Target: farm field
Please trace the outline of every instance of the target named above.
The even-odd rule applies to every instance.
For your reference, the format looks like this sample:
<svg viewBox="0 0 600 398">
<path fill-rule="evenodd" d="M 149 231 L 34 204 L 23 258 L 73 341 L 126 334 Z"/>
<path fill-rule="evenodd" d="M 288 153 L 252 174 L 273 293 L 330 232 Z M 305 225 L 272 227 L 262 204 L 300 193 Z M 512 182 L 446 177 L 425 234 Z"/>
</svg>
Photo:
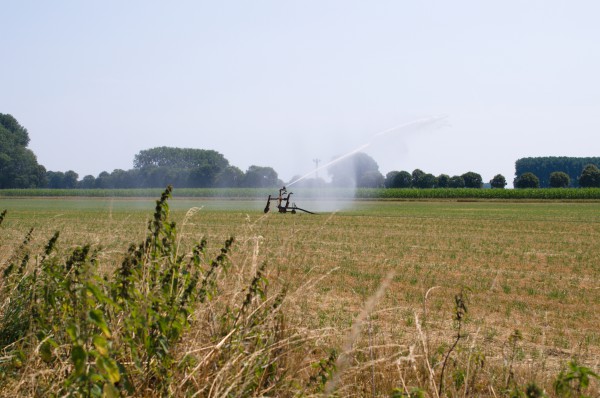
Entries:
<svg viewBox="0 0 600 398">
<path fill-rule="evenodd" d="M 426 396 L 438 396 L 441 373 L 445 373 L 443 396 L 506 396 L 532 382 L 554 397 L 553 383 L 571 360 L 600 374 L 600 204 L 596 202 L 375 201 L 327 203 L 329 210 L 318 215 L 263 213 L 264 202 L 248 200 L 208 200 L 179 198 L 169 200 L 172 219 L 177 222 L 182 247 L 191 253 L 194 243 L 206 236 L 210 252 L 217 252 L 228 237 L 236 237 L 230 253 L 231 269 L 219 277 L 225 302 L 232 305 L 244 294 L 244 283 L 264 264 L 263 272 L 268 282 L 267 296 L 287 291 L 282 307 L 287 334 L 299 337 L 288 357 L 290 389 L 305 395 L 336 391 L 339 396 L 389 396 L 394 392 L 407 394 L 417 389 Z M 143 242 L 154 207 L 154 200 L 111 198 L 0 198 L 0 210 L 9 210 L 0 228 L 0 264 L 4 264 L 32 227 L 31 251 L 39 254 L 55 231 L 60 231 L 58 250 L 66 253 L 87 242 L 98 249 L 98 273 L 109 275 L 119 266 L 131 243 Z M 200 310 L 179 351 L 181 355 L 207 348 L 207 313 Z M 466 301 L 461 317 L 458 343 L 452 347 L 457 337 L 457 296 Z M 26 395 L 15 382 L 0 390 L 0 394 Z M 590 397 L 600 393 L 597 381 L 592 380 L 586 392 Z M 298 205 L 311 210 L 319 203 L 308 201 Z M 326 360 L 336 351 L 335 367 Z M 212 389 L 199 396 L 219 396 Z M 175 395 L 185 395 L 183 391 L 173 390 Z"/>
</svg>

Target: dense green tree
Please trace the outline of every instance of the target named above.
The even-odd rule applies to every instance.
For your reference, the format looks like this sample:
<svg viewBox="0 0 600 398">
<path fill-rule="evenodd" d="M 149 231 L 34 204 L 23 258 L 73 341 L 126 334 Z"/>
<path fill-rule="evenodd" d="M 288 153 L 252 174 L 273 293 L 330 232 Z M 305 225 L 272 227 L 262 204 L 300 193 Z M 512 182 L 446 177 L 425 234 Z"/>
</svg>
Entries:
<svg viewBox="0 0 600 398">
<path fill-rule="evenodd" d="M 216 185 L 217 176 L 230 164 L 223 155 L 213 150 L 209 150 L 186 148 L 158 147 L 141 151 L 134 157 L 134 169 L 142 171 L 144 176 L 144 184 L 148 186 L 163 186 L 170 185 L 181 187 L 208 187 Z"/>
<path fill-rule="evenodd" d="M 60 189 L 64 188 L 65 173 L 61 172 L 47 171 L 46 175 L 47 183 L 48 188 L 56 189 Z"/>
<path fill-rule="evenodd" d="M 414 181 L 414 187 L 424 189 L 434 188 L 437 182 L 436 178 L 433 174 L 429 173 L 424 173 L 416 180 L 416 184 Z"/>
<path fill-rule="evenodd" d="M 422 169 L 414 169 L 411 175 L 411 186 L 415 188 L 432 188 L 437 185 L 437 180 L 435 176 L 429 173 L 425 173 Z"/>
<path fill-rule="evenodd" d="M 590 165 L 586 165 L 578 179 L 579 185 L 581 187 L 600 187 L 600 170 L 597 166 L 593 164 L 588 164 Z"/>
<path fill-rule="evenodd" d="M 412 175 L 406 171 L 401 171 L 394 177 L 393 186 L 396 188 L 410 188 L 412 185 Z"/>
<path fill-rule="evenodd" d="M 47 183 L 47 187 L 55 189 L 71 189 L 75 188 L 79 185 L 78 180 L 78 174 L 70 169 L 69 171 L 65 172 L 61 172 L 49 171 L 46 173 Z"/>
<path fill-rule="evenodd" d="M 499 174 L 496 174 L 490 181 L 490 186 L 493 188 L 504 189 L 507 184 L 506 179 L 503 175 Z"/>
<path fill-rule="evenodd" d="M 83 178 L 79 183 L 79 187 L 83 189 L 91 189 L 95 187 L 95 177 L 92 175 L 87 175 L 83 177 Z"/>
<path fill-rule="evenodd" d="M 186 186 L 195 188 L 199 188 L 210 187 L 215 186 L 217 176 L 223 171 L 224 167 L 217 166 L 216 164 L 209 164 L 201 166 L 189 170 L 188 179 L 188 183 Z"/>
<path fill-rule="evenodd" d="M 167 167 L 154 167 L 142 170 L 145 176 L 145 185 L 149 187 L 162 187 L 170 185 L 174 187 L 187 187 L 187 178 L 189 170 Z"/>
<path fill-rule="evenodd" d="M 452 176 L 449 181 L 449 187 L 452 188 L 464 188 L 465 186 L 465 182 L 462 176 L 458 176 L 454 175 L 456 176 Z"/>
<path fill-rule="evenodd" d="M 515 179 L 514 183 L 514 187 L 517 188 L 539 188 L 540 186 L 540 182 L 538 178 L 535 174 L 528 172 L 521 175 L 517 178 Z"/>
<path fill-rule="evenodd" d="M 64 173 L 64 188 L 71 189 L 75 188 L 77 187 L 78 179 L 79 177 L 77 173 L 72 170 L 70 170 Z"/>
<path fill-rule="evenodd" d="M 409 172 L 405 171 L 391 171 L 386 174 L 385 180 L 384 184 L 386 188 L 410 188 L 412 185 L 412 176 Z"/>
<path fill-rule="evenodd" d="M 570 178 L 568 174 L 564 172 L 558 171 L 557 172 L 553 172 L 550 174 L 549 181 L 549 186 L 552 188 L 566 188 L 570 186 Z"/>
<path fill-rule="evenodd" d="M 391 171 L 386 174 L 384 184 L 385 188 L 396 188 L 394 185 L 394 178 L 401 172 L 397 171 Z"/>
<path fill-rule="evenodd" d="M 29 144 L 30 140 L 27 130 L 22 126 L 18 122 L 12 115 L 8 114 L 4 114 L 0 113 L 0 125 L 2 129 L 0 133 L 2 137 L 2 140 L 0 140 L 0 145 L 3 146 L 8 144 L 20 146 L 25 147 Z"/>
<path fill-rule="evenodd" d="M 436 188 L 448 188 L 449 186 L 450 180 L 450 176 L 446 174 L 441 174 L 437 177 L 436 182 Z"/>
<path fill-rule="evenodd" d="M 134 186 L 133 181 L 132 174 L 130 171 L 126 171 L 122 169 L 115 169 L 108 177 L 106 184 L 108 188 L 117 188 L 119 189 L 132 187 Z"/>
<path fill-rule="evenodd" d="M 482 186 L 482 178 L 480 174 L 473 172 L 470 171 L 460 176 L 463 178 L 465 185 L 466 188 L 481 188 Z"/>
<path fill-rule="evenodd" d="M 149 149 L 140 151 L 134 158 L 134 168 L 160 167 L 164 167 L 180 169 L 193 169 L 197 167 L 214 164 L 222 168 L 228 166 L 229 162 L 219 153 L 213 150 L 208 150 L 188 148 L 159 147 Z"/>
<path fill-rule="evenodd" d="M 95 180 L 95 188 L 104 189 L 109 188 L 110 186 L 110 175 L 107 171 L 102 171 Z"/>
<path fill-rule="evenodd" d="M 264 167 L 253 165 L 248 168 L 245 174 L 242 184 L 245 187 L 268 188 L 277 187 L 284 184 L 278 179 L 278 176 L 274 169 L 270 167 Z"/>
<path fill-rule="evenodd" d="M 29 143 L 29 136 L 27 130 L 22 126 L 18 122 L 12 115 L 0 113 L 0 189 L 5 188 L 32 188 L 45 186 L 46 182 L 46 171 L 44 167 L 38 164 L 36 157 L 32 151 L 26 147 Z"/>
<path fill-rule="evenodd" d="M 232 188 L 241 186 L 244 178 L 244 172 L 237 167 L 233 166 L 228 166 L 223 168 L 220 173 L 216 175 L 215 182 L 215 187 L 225 187 Z"/>
<path fill-rule="evenodd" d="M 326 169 L 331 177 L 331 185 L 338 187 L 350 187 L 359 186 L 364 175 L 372 175 L 367 179 L 372 180 L 373 174 L 370 173 L 379 173 L 383 180 L 383 176 L 379 171 L 379 167 L 373 158 L 365 153 L 360 152 L 334 163 Z"/>
<path fill-rule="evenodd" d="M 415 169 L 411 174 L 412 179 L 411 184 L 412 187 L 418 188 L 419 186 L 419 180 L 426 174 L 423 170 L 419 169 Z"/>
</svg>

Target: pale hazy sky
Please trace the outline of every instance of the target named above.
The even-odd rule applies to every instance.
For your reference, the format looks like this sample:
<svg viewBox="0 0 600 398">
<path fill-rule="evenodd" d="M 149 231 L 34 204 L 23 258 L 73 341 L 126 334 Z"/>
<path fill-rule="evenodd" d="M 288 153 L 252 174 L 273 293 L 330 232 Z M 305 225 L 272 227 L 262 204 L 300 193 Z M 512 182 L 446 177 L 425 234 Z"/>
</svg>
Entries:
<svg viewBox="0 0 600 398">
<path fill-rule="evenodd" d="M 472 1 L 327 1 L 35 1 L 1 1 L 0 46 L 0 113 L 10 113 L 29 131 L 31 148 L 48 171 L 76 171 L 80 176 L 133 167 L 133 156 L 143 149 L 160 146 L 214 149 L 244 171 L 251 165 L 272 166 L 283 180 L 312 171 L 315 157 L 327 161 L 372 141 L 364 151 L 378 162 L 381 172 L 421 169 L 436 175 L 476 171 L 487 181 L 501 172 L 512 186 L 516 159 L 531 156 L 600 156 L 600 1 L 528 1 L 524 0 Z M 378 132 L 416 119 L 446 114 L 447 126 L 410 132 L 396 131 L 372 140 Z"/>
</svg>

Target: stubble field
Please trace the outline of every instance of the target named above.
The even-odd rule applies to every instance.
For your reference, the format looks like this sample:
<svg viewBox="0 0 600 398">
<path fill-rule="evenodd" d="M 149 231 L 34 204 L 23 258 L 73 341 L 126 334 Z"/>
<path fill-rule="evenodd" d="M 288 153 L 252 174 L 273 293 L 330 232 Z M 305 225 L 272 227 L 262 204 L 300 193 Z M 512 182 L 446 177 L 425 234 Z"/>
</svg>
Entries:
<svg viewBox="0 0 600 398">
<path fill-rule="evenodd" d="M 194 243 L 206 236 L 210 250 L 216 252 L 230 235 L 237 239 L 229 256 L 232 265 L 228 272 L 219 277 L 224 306 L 235 306 L 244 293 L 245 282 L 263 265 L 268 284 L 265 293 L 269 296 L 286 289 L 283 307 L 287 346 L 285 377 L 289 395 L 309 395 L 335 392 L 342 396 L 504 396 L 523 390 L 532 382 L 552 397 L 559 372 L 565 372 L 570 361 L 600 373 L 600 202 L 374 201 L 343 203 L 342 210 L 315 215 L 262 213 L 263 202 L 176 199 L 170 201 L 171 217 L 177 222 L 182 246 L 191 252 Z M 99 273 L 110 274 L 121 262 L 130 244 L 143 241 L 155 202 L 148 200 L 124 199 L 49 199 L 17 198 L 0 200 L 0 208 L 9 210 L 1 227 L 0 264 L 4 264 L 32 227 L 32 252 L 40 252 L 55 231 L 60 231 L 59 250 L 66 252 L 87 242 L 99 248 Z M 208 313 L 199 309 L 183 342 L 177 349 L 181 357 L 216 346 L 219 339 L 210 340 Z M 187 370 L 181 378 L 195 383 L 200 396 L 217 396 L 228 390 L 213 380 L 209 390 L 199 375 Z M 3 393 L 25 395 L 18 382 L 10 382 Z M 585 394 L 599 394 L 598 382 L 592 380 Z M 175 395 L 192 395 L 189 390 L 169 389 Z M 301 205 L 310 210 L 310 201 Z"/>
</svg>

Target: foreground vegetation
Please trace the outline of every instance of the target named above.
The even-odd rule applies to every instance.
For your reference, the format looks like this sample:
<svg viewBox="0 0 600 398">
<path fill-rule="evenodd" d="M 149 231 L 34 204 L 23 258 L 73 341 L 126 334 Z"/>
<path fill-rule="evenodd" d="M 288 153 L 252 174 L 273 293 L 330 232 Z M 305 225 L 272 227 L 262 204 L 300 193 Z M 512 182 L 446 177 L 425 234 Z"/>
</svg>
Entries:
<svg viewBox="0 0 600 398">
<path fill-rule="evenodd" d="M 597 396 L 600 392 L 597 380 L 600 354 L 599 261 L 600 216 L 597 203 L 427 202 L 356 202 L 345 211 L 312 215 L 261 214 L 262 203 L 228 201 L 222 209 L 219 202 L 169 201 L 167 192 L 155 206 L 154 216 L 148 218 L 151 201 L 20 199 L 2 199 L 0 206 L 9 210 L 2 218 L 0 308 L 0 396 L 95 395 L 174 396 L 303 396 L 335 394 L 339 396 Z"/>
</svg>

